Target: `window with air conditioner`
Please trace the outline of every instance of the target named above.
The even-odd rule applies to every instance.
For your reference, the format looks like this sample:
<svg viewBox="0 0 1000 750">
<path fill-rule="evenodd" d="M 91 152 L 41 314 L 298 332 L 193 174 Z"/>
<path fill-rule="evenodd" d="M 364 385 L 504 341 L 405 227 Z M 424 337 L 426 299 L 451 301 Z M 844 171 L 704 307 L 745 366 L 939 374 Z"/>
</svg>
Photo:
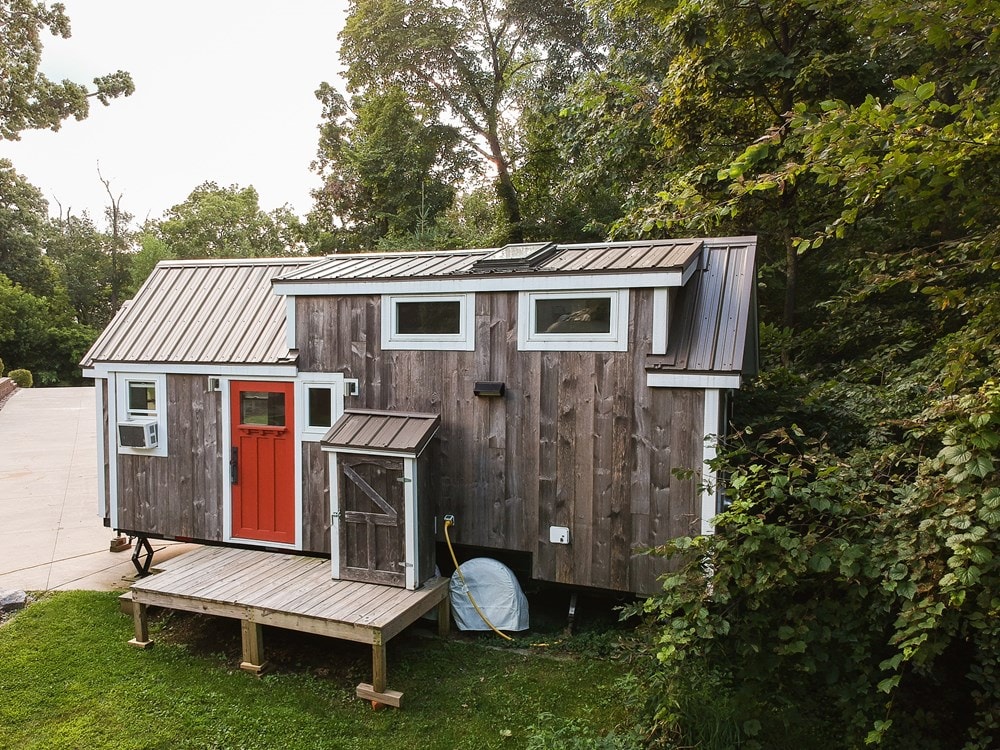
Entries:
<svg viewBox="0 0 1000 750">
<path fill-rule="evenodd" d="M 115 428 L 118 451 L 125 454 L 166 456 L 166 375 L 119 375 L 117 383 L 117 421 Z"/>
</svg>

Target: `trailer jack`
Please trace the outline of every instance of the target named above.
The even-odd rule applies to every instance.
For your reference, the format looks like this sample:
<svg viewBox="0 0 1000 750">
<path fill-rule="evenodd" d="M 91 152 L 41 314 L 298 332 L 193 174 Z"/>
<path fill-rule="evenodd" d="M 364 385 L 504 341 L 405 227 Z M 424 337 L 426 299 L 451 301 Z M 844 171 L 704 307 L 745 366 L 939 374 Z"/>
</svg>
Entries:
<svg viewBox="0 0 1000 750">
<path fill-rule="evenodd" d="M 137 572 L 138 577 L 144 577 L 149 575 L 151 565 L 153 557 L 153 550 L 146 536 L 138 535 L 134 551 L 131 560 Z M 141 552 L 145 549 L 145 555 Z"/>
</svg>

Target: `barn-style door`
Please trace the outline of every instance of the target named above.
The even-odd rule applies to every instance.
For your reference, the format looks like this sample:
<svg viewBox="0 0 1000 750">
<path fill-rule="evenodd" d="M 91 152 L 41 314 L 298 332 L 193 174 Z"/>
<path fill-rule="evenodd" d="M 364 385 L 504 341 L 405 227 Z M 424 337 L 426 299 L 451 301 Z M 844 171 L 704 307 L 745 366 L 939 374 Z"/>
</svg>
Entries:
<svg viewBox="0 0 1000 750">
<path fill-rule="evenodd" d="M 398 457 L 341 454 L 338 461 L 340 549 L 340 577 L 344 579 L 400 586 L 406 586 L 405 509 L 404 460 Z"/>
</svg>

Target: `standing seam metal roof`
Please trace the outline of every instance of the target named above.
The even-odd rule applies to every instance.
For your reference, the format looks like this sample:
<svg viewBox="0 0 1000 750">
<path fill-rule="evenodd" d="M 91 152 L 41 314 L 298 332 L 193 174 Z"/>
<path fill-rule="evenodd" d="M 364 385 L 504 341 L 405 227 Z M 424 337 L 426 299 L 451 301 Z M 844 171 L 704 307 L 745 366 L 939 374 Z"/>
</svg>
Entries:
<svg viewBox="0 0 1000 750">
<path fill-rule="evenodd" d="M 702 372 L 738 372 L 744 369 L 745 357 L 748 343 L 752 349 L 755 345 L 754 283 L 755 241 L 734 243 L 706 244 L 703 267 L 677 293 L 671 322 L 666 356 L 653 358 L 647 369 L 662 371 Z"/>
<path fill-rule="evenodd" d="M 440 416 L 436 414 L 399 412 L 357 409 L 346 411 L 321 440 L 322 447 L 332 449 L 344 448 L 357 451 L 372 450 L 419 455 L 440 427 Z"/>
<path fill-rule="evenodd" d="M 273 364 L 288 360 L 289 352 L 285 339 L 285 299 L 272 291 L 272 279 L 315 262 L 311 259 L 283 259 L 270 258 L 233 261 L 171 261 L 159 263 L 134 298 L 123 307 L 80 362 L 84 368 L 100 362 L 150 362 L 225 364 Z"/>
<path fill-rule="evenodd" d="M 427 252 L 412 252 L 374 255 L 361 254 L 328 256 L 312 265 L 284 274 L 280 281 L 355 282 L 359 280 L 404 279 L 456 277 L 480 277 L 500 274 L 514 275 L 578 274 L 678 270 L 686 269 L 695 259 L 703 244 L 701 240 L 664 240 L 635 242 L 558 245 L 555 254 L 536 266 L 524 269 L 475 268 L 476 262 L 494 253 L 498 249 Z"/>
</svg>

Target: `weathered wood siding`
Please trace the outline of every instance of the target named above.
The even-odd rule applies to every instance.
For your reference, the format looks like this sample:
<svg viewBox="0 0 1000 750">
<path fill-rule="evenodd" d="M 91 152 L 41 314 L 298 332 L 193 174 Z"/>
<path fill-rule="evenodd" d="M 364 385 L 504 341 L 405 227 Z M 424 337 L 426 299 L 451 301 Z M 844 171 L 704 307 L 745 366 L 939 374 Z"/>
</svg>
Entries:
<svg viewBox="0 0 1000 750">
<path fill-rule="evenodd" d="M 168 455 L 164 457 L 125 455 L 118 455 L 119 526 L 123 529 L 220 542 L 223 537 L 223 483 L 227 466 L 222 460 L 222 441 L 225 424 L 221 410 L 221 394 L 207 390 L 207 378 L 200 375 L 167 375 L 167 427 Z"/>
<path fill-rule="evenodd" d="M 441 413 L 433 492 L 435 516 L 453 512 L 458 520 L 452 536 L 457 543 L 532 553 L 535 578 L 615 590 L 652 591 L 664 563 L 635 555 L 636 550 L 697 529 L 697 479 L 679 480 L 670 473 L 675 468 L 701 469 L 703 391 L 646 387 L 645 359 L 650 350 L 652 290 L 631 292 L 628 352 L 523 352 L 517 350 L 517 293 L 476 294 L 476 351 L 383 351 L 380 346 L 381 301 L 378 296 L 298 297 L 296 312 L 301 371 L 341 372 L 360 381 L 360 396 L 348 399 L 348 407 Z M 476 380 L 504 381 L 508 390 L 504 398 L 477 398 L 472 391 Z M 549 543 L 549 525 L 570 527 L 570 545 Z"/>
<path fill-rule="evenodd" d="M 322 450 L 318 442 L 307 441 L 302 443 L 303 525 L 303 550 L 331 554 L 330 487 L 328 465 L 328 456 Z"/>
</svg>

